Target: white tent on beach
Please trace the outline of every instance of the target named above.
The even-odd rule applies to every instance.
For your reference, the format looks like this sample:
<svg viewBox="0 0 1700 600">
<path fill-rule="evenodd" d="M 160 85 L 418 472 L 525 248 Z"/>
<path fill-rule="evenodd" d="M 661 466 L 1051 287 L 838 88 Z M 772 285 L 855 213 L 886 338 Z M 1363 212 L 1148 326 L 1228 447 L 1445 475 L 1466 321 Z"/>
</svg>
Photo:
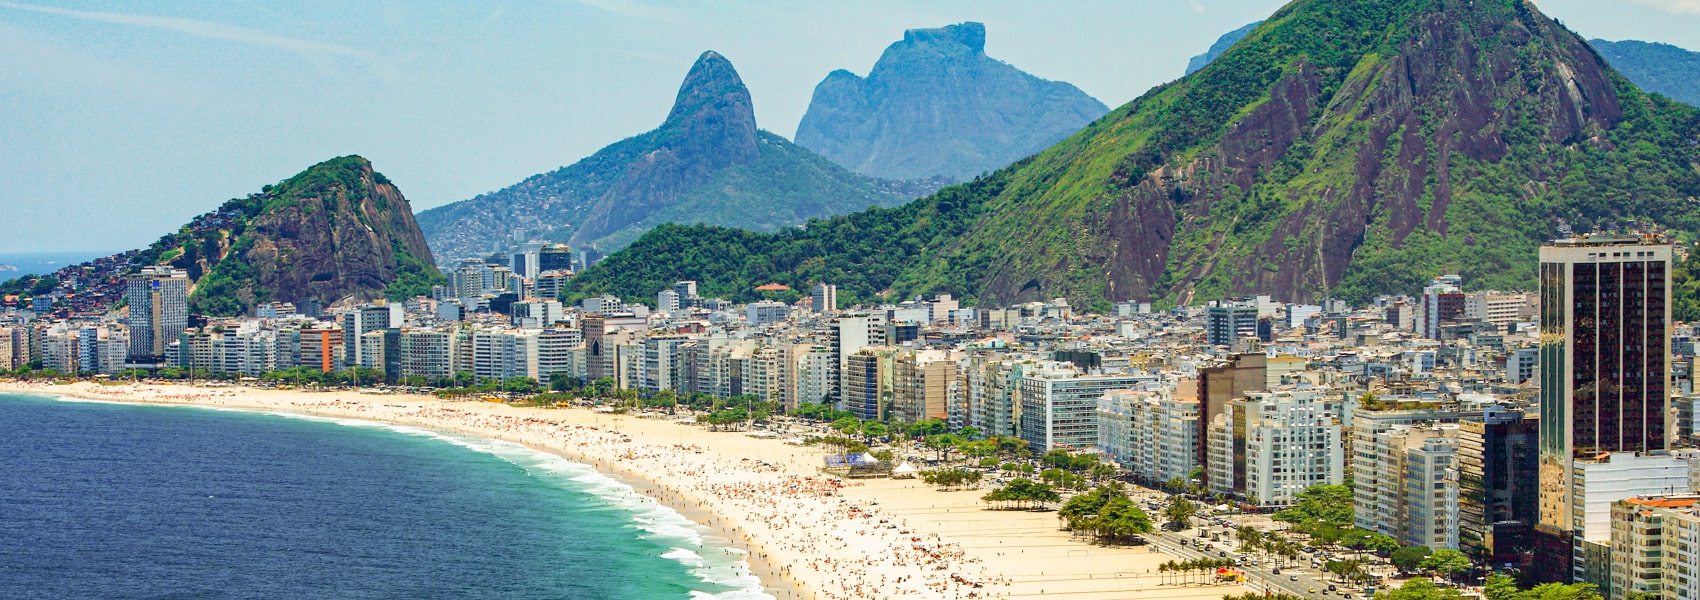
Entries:
<svg viewBox="0 0 1700 600">
<path fill-rule="evenodd" d="M 914 478 L 919 470 L 908 462 L 906 461 L 891 471 L 891 476 L 895 479 L 910 478 Z"/>
</svg>

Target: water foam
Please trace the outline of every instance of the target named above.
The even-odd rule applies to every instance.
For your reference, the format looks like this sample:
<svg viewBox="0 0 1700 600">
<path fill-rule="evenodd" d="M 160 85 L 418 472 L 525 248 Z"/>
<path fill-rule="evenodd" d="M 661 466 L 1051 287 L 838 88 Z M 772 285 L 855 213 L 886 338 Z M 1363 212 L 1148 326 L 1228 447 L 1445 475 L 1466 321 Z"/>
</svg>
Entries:
<svg viewBox="0 0 1700 600">
<path fill-rule="evenodd" d="M 509 441 L 367 419 L 326 416 L 284 411 L 184 404 L 160 404 L 167 406 L 226 412 L 244 412 L 388 432 L 433 439 L 494 456 L 520 467 L 533 476 L 541 474 L 571 483 L 570 488 L 585 491 L 602 500 L 606 505 L 627 515 L 634 527 L 646 533 L 640 538 L 665 542 L 674 547 L 658 556 L 681 563 L 703 582 L 731 590 L 718 592 L 691 590 L 691 598 L 706 600 L 777 600 L 764 591 L 761 580 L 752 574 L 746 552 L 729 546 L 729 540 L 704 536 L 706 528 L 686 518 L 675 510 L 639 493 L 631 486 L 596 470 L 591 466 Z M 111 404 L 138 406 L 136 402 L 79 398 L 49 394 L 39 394 L 60 402 Z"/>
</svg>

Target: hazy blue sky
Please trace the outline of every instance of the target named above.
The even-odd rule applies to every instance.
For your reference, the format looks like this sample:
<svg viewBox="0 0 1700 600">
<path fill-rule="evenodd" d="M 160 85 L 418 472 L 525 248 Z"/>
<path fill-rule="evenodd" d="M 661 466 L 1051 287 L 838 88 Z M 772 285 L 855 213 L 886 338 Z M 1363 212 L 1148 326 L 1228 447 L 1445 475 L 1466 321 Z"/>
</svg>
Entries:
<svg viewBox="0 0 1700 600">
<path fill-rule="evenodd" d="M 1272 13 L 1280 0 L 1129 0 L 1046 2 L 739 1 L 713 4 L 579 0 L 520 2 L 361 1 L 188 1 L 0 0 L 0 252 L 122 249 L 142 246 L 198 214 L 332 156 L 361 153 L 398 184 L 417 210 L 460 200 L 572 162 L 607 144 L 659 125 L 690 62 L 708 48 L 728 56 L 751 89 L 760 126 L 790 138 L 817 82 L 836 67 L 865 74 L 882 50 L 906 29 L 977 20 L 988 25 L 988 54 L 1042 77 L 1069 81 L 1112 107 L 1182 73 L 1188 57 L 1204 51 L 1219 34 Z M 1542 9 L 1588 37 L 1650 40 L 1700 49 L 1700 0 L 1539 0 Z"/>
</svg>

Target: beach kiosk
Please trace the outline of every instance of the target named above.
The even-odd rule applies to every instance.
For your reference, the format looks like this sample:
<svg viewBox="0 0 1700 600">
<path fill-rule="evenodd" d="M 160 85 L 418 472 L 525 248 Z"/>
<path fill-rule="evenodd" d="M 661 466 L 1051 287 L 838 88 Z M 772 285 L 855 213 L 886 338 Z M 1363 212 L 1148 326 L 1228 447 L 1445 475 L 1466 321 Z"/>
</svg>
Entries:
<svg viewBox="0 0 1700 600">
<path fill-rule="evenodd" d="M 910 479 L 915 478 L 919 470 L 908 462 L 905 461 L 890 472 L 893 479 Z"/>
<path fill-rule="evenodd" d="M 893 469 L 890 463 L 880 461 L 868 453 L 853 453 L 826 455 L 823 459 L 824 464 L 821 469 L 822 473 L 848 478 L 862 478 L 891 477 Z"/>
</svg>

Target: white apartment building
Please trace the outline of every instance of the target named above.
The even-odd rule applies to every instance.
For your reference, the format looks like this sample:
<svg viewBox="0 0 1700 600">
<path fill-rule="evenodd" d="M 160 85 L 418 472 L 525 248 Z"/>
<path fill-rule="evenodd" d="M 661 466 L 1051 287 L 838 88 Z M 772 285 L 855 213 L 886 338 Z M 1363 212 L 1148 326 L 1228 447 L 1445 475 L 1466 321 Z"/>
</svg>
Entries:
<svg viewBox="0 0 1700 600">
<path fill-rule="evenodd" d="M 1098 400 L 1111 390 L 1128 388 L 1144 382 L 1156 381 L 1156 377 L 1151 375 L 1086 375 L 1069 363 L 1048 362 L 1023 372 L 1020 382 L 1021 396 L 1020 437 L 1027 441 L 1036 453 L 1059 448 L 1082 450 L 1096 446 L 1098 442 L 1097 420 Z"/>
<path fill-rule="evenodd" d="M 1155 484 L 1160 484 L 1176 478 L 1186 480 L 1197 465 L 1195 449 L 1198 442 L 1200 407 L 1196 398 L 1176 398 L 1173 387 L 1164 385 L 1135 390 L 1110 390 L 1098 402 L 1099 439 L 1098 447 L 1134 476 Z"/>
<path fill-rule="evenodd" d="M 1245 398 L 1230 401 L 1209 425 L 1208 456 L 1211 488 L 1215 491 L 1238 496 L 1263 506 L 1281 506 L 1289 504 L 1298 493 L 1314 485 L 1343 483 L 1345 469 L 1343 431 L 1325 387 L 1306 387 L 1262 392 L 1249 392 Z"/>
</svg>

